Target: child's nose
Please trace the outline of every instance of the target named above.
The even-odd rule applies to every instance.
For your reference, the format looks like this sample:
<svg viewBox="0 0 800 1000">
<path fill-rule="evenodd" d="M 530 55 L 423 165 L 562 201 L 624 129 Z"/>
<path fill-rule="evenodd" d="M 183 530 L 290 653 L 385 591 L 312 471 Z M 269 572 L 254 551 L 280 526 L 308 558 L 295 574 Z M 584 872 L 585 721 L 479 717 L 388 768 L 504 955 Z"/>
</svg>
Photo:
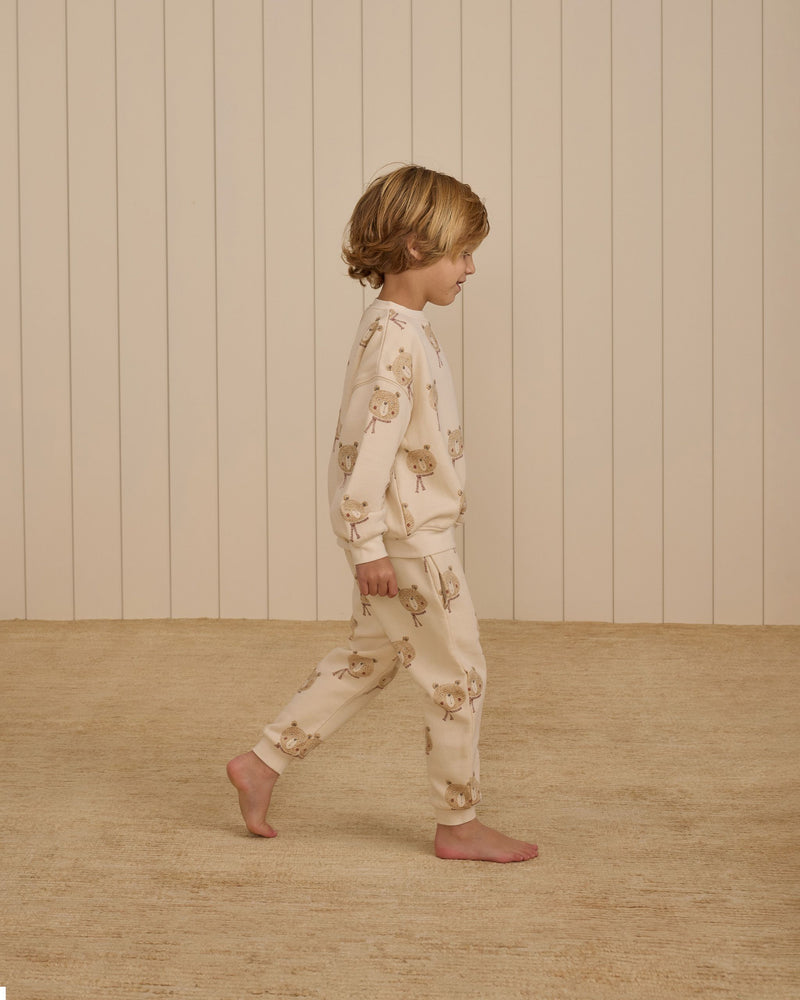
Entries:
<svg viewBox="0 0 800 1000">
<path fill-rule="evenodd" d="M 467 262 L 466 273 L 469 274 L 473 274 L 477 271 L 472 257 L 471 256 L 467 258 Z"/>
</svg>

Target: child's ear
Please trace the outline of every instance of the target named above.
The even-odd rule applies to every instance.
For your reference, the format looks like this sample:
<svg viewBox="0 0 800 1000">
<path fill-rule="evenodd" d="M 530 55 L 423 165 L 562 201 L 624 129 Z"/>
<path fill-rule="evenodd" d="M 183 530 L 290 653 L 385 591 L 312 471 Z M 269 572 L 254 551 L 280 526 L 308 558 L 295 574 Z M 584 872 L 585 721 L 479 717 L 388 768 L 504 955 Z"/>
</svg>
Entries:
<svg viewBox="0 0 800 1000">
<path fill-rule="evenodd" d="M 408 252 L 413 259 L 417 260 L 421 260 L 421 255 L 416 246 L 416 237 L 414 233 L 407 238 L 406 244 Z"/>
</svg>

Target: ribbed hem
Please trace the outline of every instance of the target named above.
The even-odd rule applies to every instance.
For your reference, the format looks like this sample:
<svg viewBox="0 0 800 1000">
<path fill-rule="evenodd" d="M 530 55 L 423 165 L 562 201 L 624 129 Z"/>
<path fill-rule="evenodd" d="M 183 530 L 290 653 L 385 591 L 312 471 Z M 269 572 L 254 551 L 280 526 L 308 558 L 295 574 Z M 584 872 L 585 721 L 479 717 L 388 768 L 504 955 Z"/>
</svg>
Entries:
<svg viewBox="0 0 800 1000">
<path fill-rule="evenodd" d="M 380 558 L 384 555 L 399 558 L 417 558 L 433 555 L 456 548 L 455 528 L 450 528 L 442 530 L 418 531 L 408 538 L 402 539 L 391 538 L 386 533 L 374 542 L 381 542 L 382 553 L 376 554 L 377 548 L 352 545 L 342 539 L 338 539 L 339 543 L 349 555 L 354 565 Z"/>
<path fill-rule="evenodd" d="M 445 530 L 418 531 L 405 539 L 393 539 L 384 534 L 383 538 L 387 553 L 390 557 L 405 558 L 411 558 L 429 556 L 455 548 L 455 531 L 453 527 Z"/>
</svg>

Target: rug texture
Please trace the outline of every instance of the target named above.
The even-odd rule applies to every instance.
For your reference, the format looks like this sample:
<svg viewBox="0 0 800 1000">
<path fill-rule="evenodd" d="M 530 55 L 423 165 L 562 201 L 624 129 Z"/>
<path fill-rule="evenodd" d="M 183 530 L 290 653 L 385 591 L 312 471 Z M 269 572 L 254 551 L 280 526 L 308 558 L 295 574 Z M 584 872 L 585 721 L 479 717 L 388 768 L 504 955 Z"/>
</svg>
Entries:
<svg viewBox="0 0 800 1000">
<path fill-rule="evenodd" d="M 540 844 L 540 859 L 516 866 L 440 861 L 433 856 L 420 707 L 413 681 L 402 672 L 374 704 L 279 780 L 270 817 L 280 836 L 270 842 L 246 834 L 223 769 L 228 758 L 249 747 L 321 656 L 347 636 L 341 623 L 176 621 L 172 622 L 0 623 L 1 823 L 0 981 L 9 1000 L 103 1000 L 114 998 L 368 1000 L 796 1000 L 800 995 L 799 734 L 800 629 L 484 622 L 481 630 L 490 671 L 482 739 L 483 821 Z"/>
</svg>

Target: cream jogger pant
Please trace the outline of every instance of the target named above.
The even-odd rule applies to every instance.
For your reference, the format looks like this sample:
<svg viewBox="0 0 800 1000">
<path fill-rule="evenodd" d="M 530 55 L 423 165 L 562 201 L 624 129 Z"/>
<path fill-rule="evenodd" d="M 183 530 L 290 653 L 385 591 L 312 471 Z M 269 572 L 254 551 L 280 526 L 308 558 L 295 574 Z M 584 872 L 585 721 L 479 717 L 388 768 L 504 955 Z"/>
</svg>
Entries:
<svg viewBox="0 0 800 1000">
<path fill-rule="evenodd" d="M 321 661 L 304 684 L 270 725 L 254 750 L 261 759 L 280 774 L 293 758 L 303 758 L 383 690 L 400 671 L 408 671 L 424 693 L 425 750 L 433 805 L 437 822 L 455 826 L 475 817 L 475 805 L 480 799 L 478 742 L 487 671 L 480 644 L 477 621 L 458 554 L 452 549 L 420 558 L 392 558 L 400 592 L 397 597 L 362 597 L 355 585 L 349 648 L 337 648 Z"/>
</svg>

